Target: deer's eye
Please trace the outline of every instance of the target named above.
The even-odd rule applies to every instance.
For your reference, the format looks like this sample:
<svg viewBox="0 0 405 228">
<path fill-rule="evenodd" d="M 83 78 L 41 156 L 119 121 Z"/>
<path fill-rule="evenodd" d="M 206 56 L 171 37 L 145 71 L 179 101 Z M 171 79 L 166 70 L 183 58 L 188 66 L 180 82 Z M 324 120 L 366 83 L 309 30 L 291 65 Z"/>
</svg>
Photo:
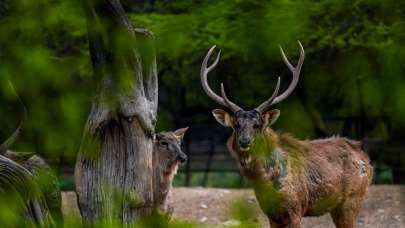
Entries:
<svg viewBox="0 0 405 228">
<path fill-rule="evenodd" d="M 159 143 L 161 144 L 160 145 L 164 146 L 168 146 L 168 143 L 164 141 Z"/>
</svg>

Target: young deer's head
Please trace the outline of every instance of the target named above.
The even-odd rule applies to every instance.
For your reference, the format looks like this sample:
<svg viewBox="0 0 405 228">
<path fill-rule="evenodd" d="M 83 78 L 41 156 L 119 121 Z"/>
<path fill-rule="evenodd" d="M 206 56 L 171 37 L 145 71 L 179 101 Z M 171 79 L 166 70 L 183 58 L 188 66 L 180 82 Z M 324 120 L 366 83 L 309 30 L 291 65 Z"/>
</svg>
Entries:
<svg viewBox="0 0 405 228">
<path fill-rule="evenodd" d="M 303 64 L 305 54 L 301 43 L 298 41 L 300 49 L 300 57 L 297 66 L 295 67 L 289 62 L 280 46 L 280 49 L 284 62 L 293 74 L 293 79 L 286 91 L 279 95 L 278 92 L 280 85 L 280 76 L 275 89 L 272 95 L 264 102 L 253 110 L 246 111 L 231 101 L 227 98 L 223 84 L 221 82 L 221 96 L 217 95 L 209 86 L 207 78 L 208 73 L 216 66 L 219 61 L 220 56 L 220 52 L 219 52 L 215 61 L 211 66 L 207 67 L 207 64 L 212 52 L 215 48 L 215 45 L 209 50 L 202 64 L 201 71 L 201 82 L 204 90 L 209 97 L 221 105 L 226 107 L 233 112 L 229 113 L 221 109 L 216 109 L 212 112 L 216 120 L 222 125 L 226 127 L 230 127 L 234 130 L 240 151 L 248 151 L 254 139 L 254 135 L 259 132 L 275 123 L 280 113 L 280 111 L 276 109 L 269 111 L 265 111 L 270 108 L 270 106 L 278 103 L 287 98 L 292 92 L 298 83 L 300 71 Z"/>
<path fill-rule="evenodd" d="M 156 135 L 155 144 L 160 160 L 168 166 L 179 163 L 185 163 L 187 160 L 187 155 L 182 151 L 181 147 L 181 143 L 183 138 L 185 134 L 188 129 L 188 127 L 182 128 L 172 132 L 161 132 Z"/>
</svg>

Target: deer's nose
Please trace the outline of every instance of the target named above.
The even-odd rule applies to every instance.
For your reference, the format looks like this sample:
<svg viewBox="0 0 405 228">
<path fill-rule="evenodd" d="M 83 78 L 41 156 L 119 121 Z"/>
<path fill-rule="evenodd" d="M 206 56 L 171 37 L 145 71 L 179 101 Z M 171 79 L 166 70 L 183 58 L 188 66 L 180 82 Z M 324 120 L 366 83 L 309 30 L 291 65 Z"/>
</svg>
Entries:
<svg viewBox="0 0 405 228">
<path fill-rule="evenodd" d="M 246 138 L 243 138 L 239 139 L 239 145 L 242 147 L 249 147 L 250 145 L 250 140 Z"/>
<path fill-rule="evenodd" d="M 185 163 L 187 160 L 187 155 L 183 153 L 184 154 L 179 154 L 177 158 L 178 161 L 180 161 L 180 163 Z"/>
</svg>

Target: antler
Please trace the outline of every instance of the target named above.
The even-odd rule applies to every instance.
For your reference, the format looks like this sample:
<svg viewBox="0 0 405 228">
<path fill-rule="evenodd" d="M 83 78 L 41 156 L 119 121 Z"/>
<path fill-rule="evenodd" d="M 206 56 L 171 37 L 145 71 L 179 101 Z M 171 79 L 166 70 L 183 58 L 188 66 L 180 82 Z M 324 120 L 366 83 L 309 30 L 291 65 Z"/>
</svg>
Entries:
<svg viewBox="0 0 405 228">
<path fill-rule="evenodd" d="M 293 79 L 286 91 L 285 91 L 280 95 L 276 97 L 274 96 L 277 94 L 279 86 L 280 80 L 279 78 L 278 83 L 276 87 L 276 90 L 271 97 L 256 108 L 259 112 L 262 112 L 269 108 L 270 106 L 278 103 L 282 101 L 288 97 L 292 92 L 295 88 L 298 82 L 301 69 L 302 66 L 304 61 L 305 55 L 304 49 L 299 40 L 298 42 L 300 49 L 300 57 L 298 61 L 297 66 L 294 68 L 290 62 L 288 60 L 283 50 L 280 45 L 280 49 L 282 56 L 283 60 L 287 66 L 293 74 Z"/>
<path fill-rule="evenodd" d="M 257 107 L 256 110 L 260 113 L 264 112 L 268 107 L 270 107 L 273 101 L 276 97 L 278 93 L 280 85 L 280 77 L 278 77 L 278 79 L 276 87 L 273 93 L 270 98 Z"/>
<path fill-rule="evenodd" d="M 214 92 L 212 90 L 209 86 L 207 78 L 208 73 L 216 66 L 219 61 L 221 51 L 220 50 L 215 61 L 211 66 L 207 67 L 207 64 L 210 57 L 212 53 L 216 46 L 214 44 L 208 52 L 203 61 L 201 68 L 200 77 L 201 75 L 201 83 L 204 90 L 209 97 L 221 105 L 227 107 L 234 112 L 235 112 L 242 109 L 237 105 L 229 100 L 227 98 L 224 92 L 222 92 L 223 96 L 221 97 L 219 96 Z M 223 85 L 220 86 L 223 88 Z"/>
</svg>

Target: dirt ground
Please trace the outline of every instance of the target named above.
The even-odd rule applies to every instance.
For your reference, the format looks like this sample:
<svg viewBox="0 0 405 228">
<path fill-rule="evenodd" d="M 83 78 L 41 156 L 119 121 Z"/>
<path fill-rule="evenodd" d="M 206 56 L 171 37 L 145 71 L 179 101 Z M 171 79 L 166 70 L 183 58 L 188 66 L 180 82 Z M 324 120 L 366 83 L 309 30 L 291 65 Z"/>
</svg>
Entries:
<svg viewBox="0 0 405 228">
<path fill-rule="evenodd" d="M 260 223 L 262 227 L 268 227 L 267 220 L 261 212 L 258 206 L 253 193 L 251 190 L 236 190 L 212 188 L 174 188 L 174 216 L 179 219 L 199 223 L 208 227 L 223 227 L 241 224 L 254 224 Z M 368 197 L 358 220 L 358 228 L 405 228 L 405 186 L 371 186 L 369 192 Z M 304 228 L 321 228 L 334 227 L 331 218 L 327 215 L 320 217 L 312 217 L 304 218 L 302 223 Z M 65 192 L 62 197 L 64 213 L 66 215 L 78 214 L 74 192 Z"/>
</svg>

